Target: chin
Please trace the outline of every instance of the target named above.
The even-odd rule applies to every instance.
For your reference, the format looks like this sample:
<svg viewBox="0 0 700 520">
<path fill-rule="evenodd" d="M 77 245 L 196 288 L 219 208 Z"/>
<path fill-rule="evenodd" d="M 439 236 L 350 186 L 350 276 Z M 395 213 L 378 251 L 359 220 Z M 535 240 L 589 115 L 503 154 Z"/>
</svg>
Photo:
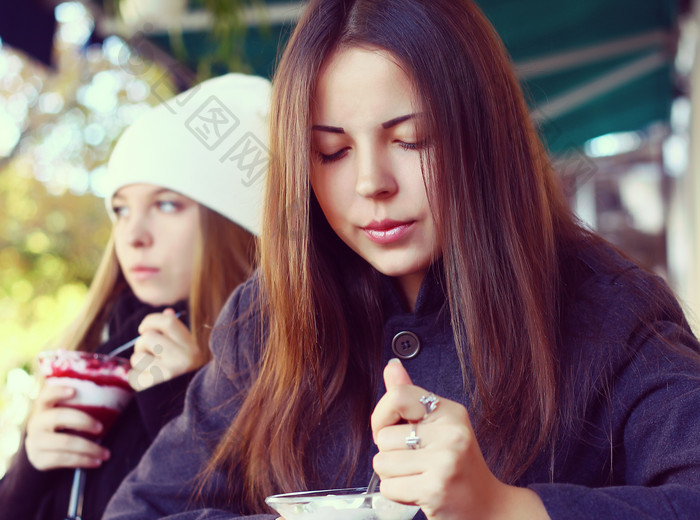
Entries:
<svg viewBox="0 0 700 520">
<path fill-rule="evenodd" d="M 154 307 L 174 304 L 181 298 L 175 298 L 168 294 L 162 294 L 164 293 L 150 290 L 142 290 L 134 289 L 134 293 L 139 300 L 143 303 Z"/>
<path fill-rule="evenodd" d="M 429 264 L 423 265 L 404 263 L 391 263 L 377 262 L 372 264 L 375 269 L 386 276 L 393 277 L 401 277 L 413 275 L 421 272 L 425 272 Z"/>
</svg>

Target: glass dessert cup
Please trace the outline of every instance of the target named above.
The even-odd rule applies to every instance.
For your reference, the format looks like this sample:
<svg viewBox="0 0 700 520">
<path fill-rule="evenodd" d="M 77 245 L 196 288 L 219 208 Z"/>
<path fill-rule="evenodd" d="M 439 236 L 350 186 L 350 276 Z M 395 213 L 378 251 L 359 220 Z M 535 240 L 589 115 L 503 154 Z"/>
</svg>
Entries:
<svg viewBox="0 0 700 520">
<path fill-rule="evenodd" d="M 98 442 L 107 432 L 131 399 L 133 391 L 128 382 L 128 373 L 131 367 L 128 360 L 89 352 L 57 350 L 39 354 L 39 371 L 44 376 L 46 385 L 72 387 L 76 392 L 72 398 L 61 401 L 58 406 L 68 407 L 83 411 L 102 423 L 103 427 L 99 435 L 95 435 L 69 430 L 63 430 Z M 81 468 L 75 468 L 67 516 L 67 520 L 79 520 L 82 510 L 85 470 Z"/>
<path fill-rule="evenodd" d="M 129 361 L 125 359 L 87 352 L 59 350 L 41 353 L 39 357 L 39 369 L 48 385 L 66 386 L 74 389 L 76 393 L 72 398 L 62 401 L 59 405 L 78 409 L 90 415 L 102 423 L 103 428 L 100 436 L 93 436 L 80 432 L 70 432 L 96 440 L 102 437 L 109 429 L 128 403 L 133 393 L 128 381 Z"/>
<path fill-rule="evenodd" d="M 366 488 L 351 488 L 302 492 L 274 495 L 266 498 L 266 503 L 287 520 L 411 520 L 420 509 L 416 506 L 401 504 L 390 500 L 384 497 L 378 492 L 366 494 Z"/>
</svg>

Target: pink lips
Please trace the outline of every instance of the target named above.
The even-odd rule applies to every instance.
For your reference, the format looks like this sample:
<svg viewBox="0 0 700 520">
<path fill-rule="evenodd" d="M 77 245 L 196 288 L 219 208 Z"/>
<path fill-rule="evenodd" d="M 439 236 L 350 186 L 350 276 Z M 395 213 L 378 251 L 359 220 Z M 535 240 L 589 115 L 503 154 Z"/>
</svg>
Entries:
<svg viewBox="0 0 700 520">
<path fill-rule="evenodd" d="M 410 230 L 415 221 L 403 221 L 383 220 L 381 221 L 374 221 L 362 229 L 369 239 L 378 244 L 390 244 L 399 240 L 405 236 Z"/>
<path fill-rule="evenodd" d="M 159 268 L 138 265 L 130 269 L 133 279 L 140 281 L 143 281 L 155 276 L 160 272 Z"/>
</svg>

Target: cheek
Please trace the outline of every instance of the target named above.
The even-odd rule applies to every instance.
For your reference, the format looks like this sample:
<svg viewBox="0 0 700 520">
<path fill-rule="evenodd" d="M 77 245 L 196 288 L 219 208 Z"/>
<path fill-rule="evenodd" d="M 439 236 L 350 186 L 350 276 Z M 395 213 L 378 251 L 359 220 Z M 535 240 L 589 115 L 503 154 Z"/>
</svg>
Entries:
<svg viewBox="0 0 700 520">
<path fill-rule="evenodd" d="M 125 246 L 125 240 L 120 232 L 120 230 L 115 226 L 112 233 L 114 244 L 115 253 L 119 264 L 121 267 L 125 259 L 125 251 L 127 250 Z"/>
<path fill-rule="evenodd" d="M 352 207 L 354 195 L 354 186 L 353 181 L 350 175 L 342 169 L 338 168 L 332 172 L 327 172 L 322 176 L 312 177 L 312 188 L 322 210 L 331 227 L 335 228 L 345 220 L 346 220 Z"/>
<path fill-rule="evenodd" d="M 315 197 L 322 208 L 326 205 L 326 189 L 323 175 L 315 169 L 313 169 L 309 177 L 309 182 L 311 186 L 312 191 Z"/>
<path fill-rule="evenodd" d="M 331 199 L 331 194 L 327 180 L 318 173 L 312 173 L 310 180 L 311 187 L 314 195 L 327 221 L 332 225 L 333 216 L 328 212 L 334 205 Z"/>
<path fill-rule="evenodd" d="M 415 198 L 427 198 L 426 188 L 426 184 L 423 173 L 423 167 L 419 154 L 414 152 L 403 152 L 399 157 L 395 165 L 395 171 L 400 172 L 402 180 L 402 186 L 404 190 L 409 193 Z"/>
<path fill-rule="evenodd" d="M 193 218 L 185 219 L 175 226 L 176 232 L 170 239 L 170 246 L 169 257 L 179 265 L 181 271 L 191 271 L 194 263 L 196 248 L 198 246 L 199 224 L 198 219 Z"/>
</svg>

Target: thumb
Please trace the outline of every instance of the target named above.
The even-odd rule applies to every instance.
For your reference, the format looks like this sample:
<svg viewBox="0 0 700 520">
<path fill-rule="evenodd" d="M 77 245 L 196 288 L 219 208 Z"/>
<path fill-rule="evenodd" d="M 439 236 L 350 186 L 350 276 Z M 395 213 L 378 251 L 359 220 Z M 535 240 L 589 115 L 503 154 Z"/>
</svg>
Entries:
<svg viewBox="0 0 700 520">
<path fill-rule="evenodd" d="M 402 385 L 408 385 L 412 384 L 411 378 L 398 358 L 392 358 L 387 364 L 384 370 L 383 374 L 385 386 L 387 390 L 395 386 Z"/>
</svg>

